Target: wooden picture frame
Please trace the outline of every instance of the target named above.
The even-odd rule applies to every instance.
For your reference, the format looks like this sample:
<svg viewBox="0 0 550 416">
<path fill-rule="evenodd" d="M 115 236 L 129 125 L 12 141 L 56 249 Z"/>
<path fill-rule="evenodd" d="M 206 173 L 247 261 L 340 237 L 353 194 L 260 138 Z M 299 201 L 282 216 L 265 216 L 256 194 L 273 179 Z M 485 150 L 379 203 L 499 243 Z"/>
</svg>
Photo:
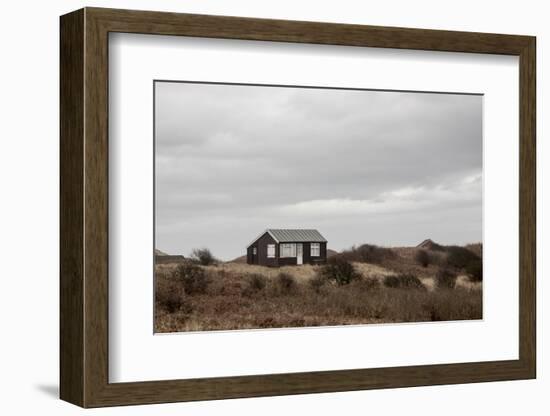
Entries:
<svg viewBox="0 0 550 416">
<path fill-rule="evenodd" d="M 61 142 L 60 289 L 60 395 L 62 399 L 83 407 L 92 407 L 329 392 L 536 378 L 535 257 L 536 248 L 535 109 L 535 37 L 523 36 L 337 24 L 93 8 L 86 8 L 62 16 L 60 21 L 61 43 L 60 137 Z M 519 322 L 519 359 L 515 360 L 348 370 L 124 383 L 109 383 L 108 372 L 108 67 L 108 35 L 115 32 L 355 46 L 511 55 L 519 56 L 520 183 Z"/>
</svg>

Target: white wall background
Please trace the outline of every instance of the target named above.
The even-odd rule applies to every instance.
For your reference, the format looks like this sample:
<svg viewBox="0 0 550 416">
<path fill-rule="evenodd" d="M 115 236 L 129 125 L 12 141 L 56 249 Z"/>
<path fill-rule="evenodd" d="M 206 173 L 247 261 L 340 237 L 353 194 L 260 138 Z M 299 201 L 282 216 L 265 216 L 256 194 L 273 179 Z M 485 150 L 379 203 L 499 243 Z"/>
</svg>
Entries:
<svg viewBox="0 0 550 416">
<path fill-rule="evenodd" d="M 0 319 L 2 324 L 0 351 L 0 409 L 2 414 L 76 414 L 83 411 L 57 399 L 58 391 L 58 122 L 59 53 L 58 16 L 83 6 L 96 6 L 303 20 L 536 35 L 538 39 L 538 214 L 538 298 L 539 360 L 537 380 L 330 394 L 325 394 L 182 404 L 174 404 L 93 410 L 86 413 L 109 415 L 209 414 L 269 415 L 314 413 L 318 415 L 349 414 L 387 414 L 456 415 L 485 414 L 514 415 L 519 414 L 546 415 L 550 406 L 547 395 L 550 384 L 550 361 L 546 360 L 544 349 L 549 331 L 543 332 L 546 312 L 543 302 L 550 299 L 549 286 L 544 284 L 545 264 L 543 246 L 550 236 L 550 228 L 541 214 L 548 205 L 548 189 L 542 193 L 550 171 L 542 166 L 550 162 L 550 149 L 543 129 L 545 109 L 544 104 L 550 96 L 544 73 L 550 71 L 544 65 L 550 54 L 550 30 L 544 1 L 426 1 L 388 0 L 384 2 L 283 0 L 273 1 L 234 0 L 222 2 L 211 0 L 159 0 L 81 1 L 55 0 L 44 2 L 21 1 L 4 3 L 0 19 L 2 61 L 0 67 L 0 118 L 1 122 L 0 181 L 2 200 L 0 207 L 0 245 L 1 261 Z"/>
</svg>

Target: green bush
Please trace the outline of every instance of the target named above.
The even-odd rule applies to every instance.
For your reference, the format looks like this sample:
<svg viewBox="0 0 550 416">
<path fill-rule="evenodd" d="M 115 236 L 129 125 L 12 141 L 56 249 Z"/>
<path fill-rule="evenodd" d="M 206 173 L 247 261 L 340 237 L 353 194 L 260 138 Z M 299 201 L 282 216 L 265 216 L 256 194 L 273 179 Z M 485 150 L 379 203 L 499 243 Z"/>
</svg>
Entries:
<svg viewBox="0 0 550 416">
<path fill-rule="evenodd" d="M 346 285 L 355 280 L 361 277 L 356 271 L 352 263 L 339 256 L 335 256 L 328 259 L 327 264 L 322 268 L 321 272 L 324 277 L 329 280 L 335 281 L 339 285 Z"/>
<path fill-rule="evenodd" d="M 466 272 L 469 276 L 469 280 L 473 282 L 481 282 L 483 279 L 483 272 L 482 261 L 481 259 L 470 262 L 466 267 Z"/>
<path fill-rule="evenodd" d="M 358 247 L 353 247 L 349 250 L 345 250 L 337 256 L 349 262 L 354 261 L 375 264 L 380 264 L 387 260 L 395 258 L 396 256 L 395 252 L 391 249 L 368 244 L 364 244 Z"/>
<path fill-rule="evenodd" d="M 426 267 L 431 263 L 431 259 L 429 254 L 426 250 L 422 249 L 421 249 L 417 251 L 415 255 L 415 259 L 422 267 Z"/>
<path fill-rule="evenodd" d="M 380 288 L 380 281 L 378 278 L 374 277 L 370 277 L 368 278 L 363 278 L 359 279 L 352 283 L 354 289 L 356 289 L 360 291 L 369 292 L 377 290 Z"/>
<path fill-rule="evenodd" d="M 254 273 L 249 275 L 248 275 L 246 279 L 246 283 L 242 293 L 246 296 L 250 296 L 254 294 L 258 293 L 264 290 L 266 286 L 266 277 L 258 273 Z"/>
<path fill-rule="evenodd" d="M 384 286 L 391 288 L 414 289 L 426 289 L 418 277 L 413 274 L 409 273 L 402 273 L 404 274 L 391 275 L 385 277 L 383 282 Z"/>
<path fill-rule="evenodd" d="M 327 284 L 328 280 L 327 280 L 326 276 L 321 273 L 317 273 L 315 276 L 310 279 L 308 283 L 311 288 L 317 293 L 320 293 L 323 288 Z"/>
<path fill-rule="evenodd" d="M 434 251 L 438 251 L 442 252 L 446 251 L 446 247 L 441 245 L 434 242 L 433 241 L 430 247 L 430 250 Z"/>
<path fill-rule="evenodd" d="M 201 265 L 206 266 L 211 265 L 217 263 L 217 259 L 216 259 L 208 248 L 202 248 L 200 249 L 193 249 L 192 253 L 191 254 L 191 259 L 195 262 Z"/>
<path fill-rule="evenodd" d="M 452 267 L 463 269 L 467 267 L 471 263 L 480 260 L 480 257 L 468 249 L 463 247 L 457 246 L 447 246 L 447 264 Z"/>
<path fill-rule="evenodd" d="M 175 278 L 182 282 L 186 294 L 191 295 L 205 293 L 209 283 L 209 280 L 203 268 L 195 264 L 188 262 L 178 265 L 175 271 Z"/>
<path fill-rule="evenodd" d="M 256 291 L 260 291 L 264 289 L 266 285 L 266 278 L 265 276 L 258 273 L 253 273 L 248 276 L 248 279 L 249 285 L 252 289 Z"/>
<path fill-rule="evenodd" d="M 439 289 L 454 289 L 456 285 L 457 274 L 446 268 L 440 268 L 437 273 L 435 279 L 436 287 Z"/>
<path fill-rule="evenodd" d="M 157 307 L 163 308 L 169 313 L 173 313 L 181 310 L 182 311 L 188 313 L 192 311 L 191 305 L 186 301 L 184 291 L 180 284 L 172 280 L 164 278 L 158 278 L 155 293 L 155 299 Z"/>
<path fill-rule="evenodd" d="M 296 290 L 297 286 L 295 278 L 291 275 L 287 273 L 282 272 L 277 275 L 275 280 L 275 284 L 279 294 L 287 295 L 292 293 Z"/>
</svg>

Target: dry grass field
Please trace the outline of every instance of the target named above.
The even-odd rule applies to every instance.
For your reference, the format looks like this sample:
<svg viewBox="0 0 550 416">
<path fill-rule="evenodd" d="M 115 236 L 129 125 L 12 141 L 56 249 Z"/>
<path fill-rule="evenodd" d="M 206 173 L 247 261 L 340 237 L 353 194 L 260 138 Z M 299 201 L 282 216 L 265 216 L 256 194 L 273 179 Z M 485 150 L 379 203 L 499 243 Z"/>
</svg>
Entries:
<svg viewBox="0 0 550 416">
<path fill-rule="evenodd" d="M 275 268 L 251 265 L 239 261 L 201 266 L 190 261 L 184 264 L 157 264 L 155 271 L 156 298 L 155 307 L 155 332 L 169 332 L 343 325 L 358 324 L 482 319 L 482 281 L 474 266 L 481 262 L 481 249 L 479 245 L 479 254 L 469 257 L 468 249 L 449 247 L 448 251 L 420 253 L 418 248 L 402 248 L 384 249 L 366 245 L 331 256 L 328 266 L 290 266 Z"/>
</svg>

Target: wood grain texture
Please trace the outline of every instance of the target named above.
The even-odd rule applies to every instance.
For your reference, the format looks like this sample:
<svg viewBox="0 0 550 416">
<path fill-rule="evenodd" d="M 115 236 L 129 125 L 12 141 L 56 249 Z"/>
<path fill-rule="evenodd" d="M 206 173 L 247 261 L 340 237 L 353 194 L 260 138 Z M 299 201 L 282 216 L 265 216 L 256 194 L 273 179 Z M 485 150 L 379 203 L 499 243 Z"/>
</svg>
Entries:
<svg viewBox="0 0 550 416">
<path fill-rule="evenodd" d="M 84 278 L 85 302 L 84 306 L 85 316 L 85 355 L 86 373 L 84 390 L 85 396 L 85 407 L 96 401 L 108 379 L 108 163 L 108 33 L 100 27 L 100 22 L 85 10 L 85 42 L 86 48 L 84 54 L 86 65 L 84 69 L 85 89 L 85 104 L 84 153 L 85 165 L 84 182 L 85 186 L 84 207 L 85 214 L 84 229 L 85 235 Z"/>
<path fill-rule="evenodd" d="M 535 37 L 458 32 L 213 16 L 90 8 L 86 8 L 61 17 L 61 397 L 69 402 L 88 407 L 313 393 L 534 378 L 536 373 L 535 296 L 535 200 Z M 117 32 L 357 46 L 516 55 L 520 57 L 520 295 L 520 355 L 519 360 L 352 370 L 127 383 L 108 383 L 108 39 L 108 32 Z"/>
<path fill-rule="evenodd" d="M 531 377 L 536 378 L 536 41 L 534 37 L 523 50 L 520 55 L 520 103 L 519 107 L 520 121 L 520 141 L 519 145 L 520 161 L 520 171 L 519 192 L 520 198 L 519 215 L 520 255 L 519 262 L 520 290 L 520 315 L 519 319 L 520 349 L 520 359 L 529 370 Z"/>
<path fill-rule="evenodd" d="M 84 121 L 83 106 L 84 80 L 83 76 L 84 64 L 84 11 L 78 11 L 61 19 L 60 26 L 60 164 L 60 398 L 83 406 L 84 394 L 83 389 L 85 372 L 83 356 L 84 344 L 84 323 L 83 306 L 84 302 L 83 279 L 84 232 L 83 225 L 83 206 L 84 186 L 83 182 L 84 160 L 83 155 Z"/>
<path fill-rule="evenodd" d="M 108 31 L 117 32 L 236 39 L 356 46 L 384 47 L 391 48 L 498 54 L 519 54 L 528 43 L 530 38 L 525 36 L 419 29 L 311 22 L 204 15 L 92 8 L 85 9 Z"/>
</svg>

